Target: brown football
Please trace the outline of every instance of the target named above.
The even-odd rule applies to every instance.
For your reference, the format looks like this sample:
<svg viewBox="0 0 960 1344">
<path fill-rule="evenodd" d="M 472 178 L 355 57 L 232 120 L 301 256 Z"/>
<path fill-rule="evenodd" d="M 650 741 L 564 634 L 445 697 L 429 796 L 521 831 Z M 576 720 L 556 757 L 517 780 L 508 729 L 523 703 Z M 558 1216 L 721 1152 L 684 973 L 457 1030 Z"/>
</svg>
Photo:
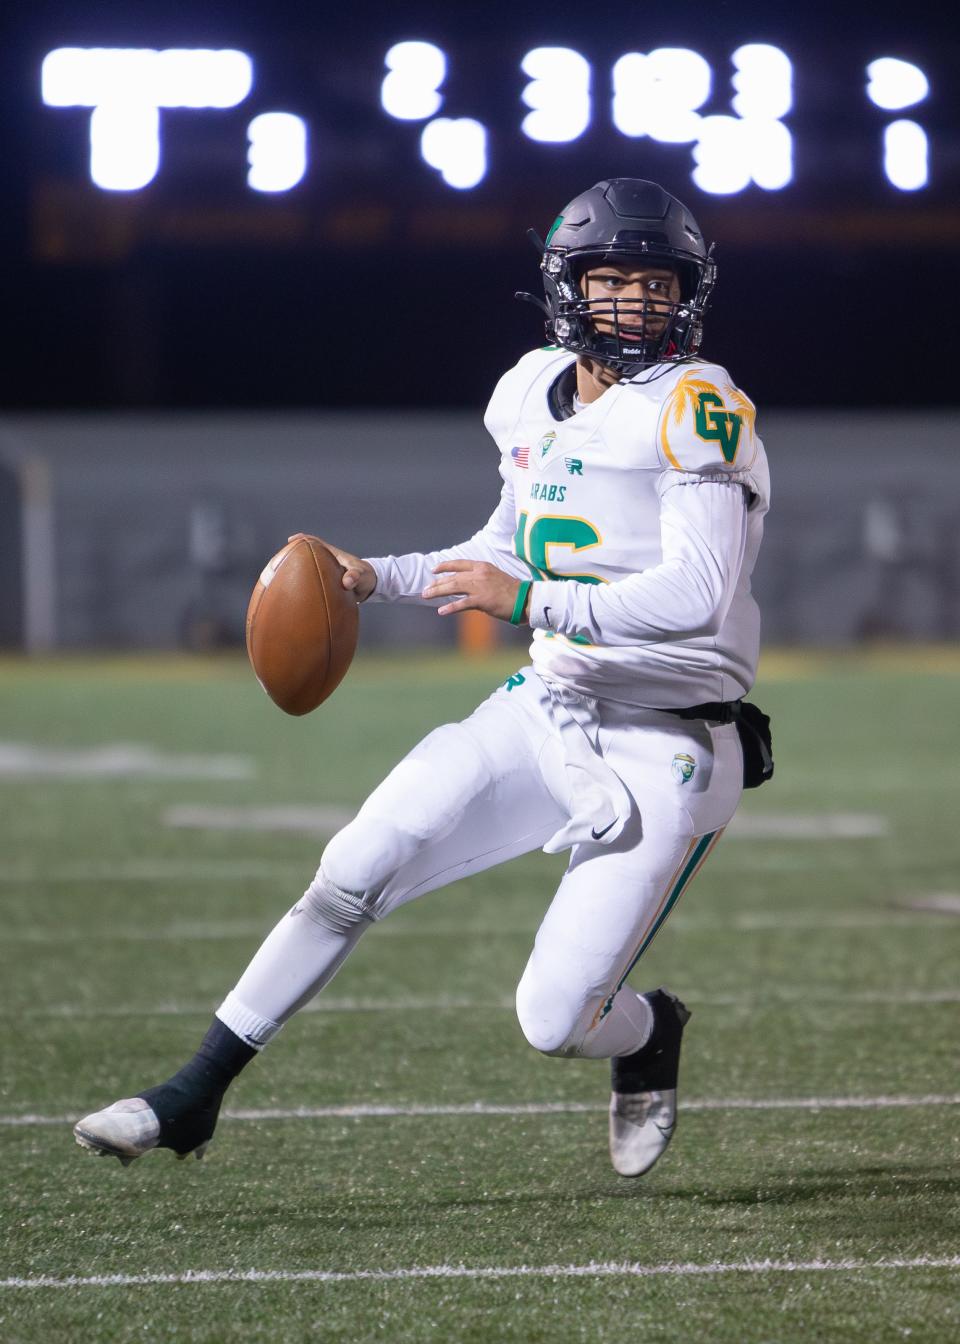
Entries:
<svg viewBox="0 0 960 1344">
<path fill-rule="evenodd" d="M 246 644 L 253 670 L 268 696 L 286 713 L 299 717 L 312 711 L 331 695 L 345 675 L 355 653 L 358 636 L 358 605 L 354 594 L 342 587 L 343 568 L 320 538 L 300 535 L 269 559 L 251 595 L 246 618 Z"/>
</svg>

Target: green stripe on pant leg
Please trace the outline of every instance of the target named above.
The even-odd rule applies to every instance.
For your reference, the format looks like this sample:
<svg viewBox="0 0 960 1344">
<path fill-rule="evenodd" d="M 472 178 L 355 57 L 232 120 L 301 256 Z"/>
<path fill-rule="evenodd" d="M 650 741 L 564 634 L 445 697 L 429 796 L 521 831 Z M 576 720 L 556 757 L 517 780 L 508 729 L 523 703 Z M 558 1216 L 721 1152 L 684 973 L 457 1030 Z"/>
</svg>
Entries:
<svg viewBox="0 0 960 1344">
<path fill-rule="evenodd" d="M 679 899 L 717 833 L 716 831 L 707 834 L 701 839 L 674 888 L 663 911 L 635 957 L 623 979 L 621 985 L 649 945 Z"/>
<path fill-rule="evenodd" d="M 619 991 L 679 899 L 701 860 L 718 832 L 714 831 L 702 837 L 673 888 L 662 912 L 625 972 L 605 1005 L 601 1018 L 608 1012 L 616 995 Z"/>
</svg>

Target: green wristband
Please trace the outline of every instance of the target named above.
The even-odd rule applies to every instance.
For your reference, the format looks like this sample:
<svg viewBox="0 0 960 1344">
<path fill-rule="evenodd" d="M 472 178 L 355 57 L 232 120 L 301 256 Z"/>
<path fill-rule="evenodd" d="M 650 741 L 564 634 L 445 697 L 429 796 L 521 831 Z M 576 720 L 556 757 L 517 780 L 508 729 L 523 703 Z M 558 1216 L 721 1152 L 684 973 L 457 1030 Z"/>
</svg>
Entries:
<svg viewBox="0 0 960 1344">
<path fill-rule="evenodd" d="M 510 618 L 510 623 L 516 625 L 522 624 L 523 619 L 524 610 L 529 593 L 532 587 L 532 581 L 521 581 L 518 590 L 513 611 Z"/>
</svg>

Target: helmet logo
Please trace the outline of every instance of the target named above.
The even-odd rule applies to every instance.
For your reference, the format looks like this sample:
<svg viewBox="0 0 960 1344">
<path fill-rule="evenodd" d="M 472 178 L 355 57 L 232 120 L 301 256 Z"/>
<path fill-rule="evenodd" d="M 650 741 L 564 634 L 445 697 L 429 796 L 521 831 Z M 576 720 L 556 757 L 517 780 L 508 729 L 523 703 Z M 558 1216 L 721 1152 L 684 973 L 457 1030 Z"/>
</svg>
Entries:
<svg viewBox="0 0 960 1344">
<path fill-rule="evenodd" d="M 544 245 L 549 246 L 551 240 L 555 233 L 562 225 L 564 218 L 563 214 L 559 214 L 554 221 L 549 230 Z"/>
</svg>

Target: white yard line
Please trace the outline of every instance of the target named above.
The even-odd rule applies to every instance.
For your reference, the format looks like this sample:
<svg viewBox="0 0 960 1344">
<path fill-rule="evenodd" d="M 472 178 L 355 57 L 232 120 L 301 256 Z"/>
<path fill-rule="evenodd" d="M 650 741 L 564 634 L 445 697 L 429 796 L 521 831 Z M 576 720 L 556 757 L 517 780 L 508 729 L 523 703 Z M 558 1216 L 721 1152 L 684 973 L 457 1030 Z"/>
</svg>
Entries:
<svg viewBox="0 0 960 1344">
<path fill-rule="evenodd" d="M 157 942 L 187 943 L 193 941 L 222 941 L 241 938 L 262 939 L 270 929 L 270 920 L 236 920 L 238 921 L 177 922 L 164 928 L 150 929 L 131 927 L 66 928 L 62 930 L 28 928 L 3 932 L 4 943 L 55 945 L 93 941 L 98 943 L 113 942 L 150 943 Z"/>
<path fill-rule="evenodd" d="M 479 1102 L 462 1104 L 364 1104 L 285 1108 L 235 1109 L 223 1111 L 224 1118 L 242 1122 L 289 1120 L 496 1116 L 562 1115 L 606 1112 L 607 1103 L 560 1102 L 501 1103 Z M 960 1106 L 960 1094 L 927 1094 L 914 1096 L 834 1097 L 707 1099 L 682 1102 L 680 1109 L 685 1112 L 740 1111 L 781 1111 L 862 1110 Z M 73 1123 L 78 1115 L 0 1114 L 0 1126 L 12 1127 L 49 1126 Z"/>
<path fill-rule="evenodd" d="M 919 896 L 907 902 L 910 908 L 923 911 L 960 915 L 960 893 L 950 892 L 942 892 Z"/>
<path fill-rule="evenodd" d="M 911 1258 L 855 1259 L 794 1261 L 790 1260 L 747 1260 L 738 1262 L 641 1264 L 637 1263 L 590 1262 L 586 1264 L 494 1266 L 439 1265 L 377 1270 L 188 1270 L 181 1273 L 120 1274 L 58 1277 L 48 1276 L 0 1278 L 0 1289 L 137 1287 L 155 1285 L 201 1285 L 223 1283 L 249 1283 L 306 1282 L 329 1283 L 378 1282 L 421 1280 L 491 1280 L 515 1278 L 641 1278 L 715 1276 L 735 1274 L 854 1273 L 924 1269 L 960 1269 L 960 1256 L 923 1256 Z"/>
<path fill-rule="evenodd" d="M 320 996 L 301 1011 L 323 1013 L 401 1013 L 405 1011 L 445 1011 L 450 1010 L 513 1011 L 515 1004 L 513 994 L 496 999 L 477 999 L 447 996 L 415 996 L 391 998 Z M 190 1017 L 211 1013 L 217 1006 L 217 1000 L 202 1002 L 168 1002 L 145 1006 L 90 1004 L 56 1004 L 24 1009 L 19 1015 L 25 1018 L 99 1019 L 106 1018 Z M 830 991 L 828 1006 L 831 1010 L 838 1005 L 888 1006 L 892 1009 L 960 1003 L 960 988 L 913 991 L 892 987 L 882 991 Z M 765 995 L 683 993 L 685 1002 L 694 1007 L 724 1007 L 766 1009 L 801 1004 L 816 1008 L 821 1001 L 806 987 L 787 988 L 780 986 Z"/>
<path fill-rule="evenodd" d="M 414 996 L 389 999 L 351 997 L 335 997 L 320 995 L 301 1011 L 324 1013 L 401 1013 L 407 1011 L 480 1010 L 513 1010 L 514 997 L 485 1000 L 440 996 L 422 997 Z M 99 1006 L 95 1005 L 86 1006 L 63 1004 L 24 1010 L 20 1016 L 47 1018 L 99 1018 L 193 1016 L 213 1013 L 219 1001 L 212 999 L 206 1002 L 182 1003 L 163 1003 L 150 1007 L 126 1007 L 122 1005 Z"/>
<path fill-rule="evenodd" d="M 828 1006 L 838 1004 L 887 1005 L 893 1008 L 960 1002 L 960 989 L 924 990 L 914 991 L 890 987 L 883 991 L 850 991 L 830 990 Z M 734 994 L 700 995 L 693 993 L 684 993 L 684 1001 L 694 1005 L 711 1007 L 742 1006 L 774 1008 L 782 1004 L 804 1003 L 814 1007 L 817 1003 L 817 994 L 808 987 L 788 988 L 780 986 L 766 994 L 742 995 Z"/>
<path fill-rule="evenodd" d="M 0 882 L 7 886 L 30 885 L 39 883 L 74 884 L 87 882 L 104 883 L 154 881 L 228 881 L 248 879 L 307 882 L 313 874 L 309 863 L 279 863 L 275 861 L 251 859 L 227 860 L 189 860 L 156 858 L 109 861 L 93 861 L 82 859 L 61 863 L 45 868 L 32 864 L 7 863 L 0 872 Z"/>
<path fill-rule="evenodd" d="M 827 840 L 879 838 L 889 834 L 889 825 L 885 816 L 862 813 L 824 813 L 804 814 L 739 811 L 726 830 L 725 838 L 757 840 L 779 839 L 788 840 Z"/>
<path fill-rule="evenodd" d="M 309 863 L 282 863 L 252 859 L 222 860 L 191 860 L 175 858 L 104 861 L 78 860 L 59 863 L 45 869 L 32 864 L 7 863 L 0 873 L 1 884 L 164 881 L 227 881 L 236 879 L 291 880 L 310 878 Z M 161 818 L 166 826 L 211 830 L 232 830 L 301 834 L 305 837 L 332 834 L 353 816 L 355 808 L 328 804 L 257 807 L 204 806 L 183 804 L 168 809 Z M 879 837 L 888 833 L 887 819 L 879 815 L 850 813 L 798 814 L 738 814 L 726 834 L 735 839 L 836 840 Z M 252 768 L 244 757 L 179 758 L 160 761 L 161 771 L 188 767 L 206 770 L 218 778 L 246 777 L 242 772 Z M 4 771 L 4 744 L 0 743 L 0 777 Z M 127 759 L 108 755 L 106 759 L 122 764 Z M 783 866 L 793 867 L 789 855 L 784 855 Z"/>
<path fill-rule="evenodd" d="M 786 934 L 796 930 L 825 931 L 928 927 L 936 930 L 955 923 L 956 915 L 950 910 L 939 907 L 927 910 L 920 909 L 861 914 L 856 912 L 825 914 L 815 912 L 730 913 L 722 919 L 682 914 L 671 917 L 668 928 L 687 934 L 782 932 Z M 271 926 L 271 917 L 260 920 L 179 920 L 157 928 L 116 925 L 90 925 L 52 929 L 36 928 L 4 929 L 4 943 L 54 945 L 88 941 L 157 942 L 213 941 L 265 936 Z M 482 929 L 458 922 L 406 921 L 397 922 L 387 919 L 377 925 L 373 936 L 379 938 L 455 938 L 459 941 L 513 936 L 533 938 L 537 925 L 504 923 Z M 278 920 L 283 912 L 282 904 L 275 915 Z"/>
<path fill-rule="evenodd" d="M 300 833 L 306 835 L 329 835 L 348 823 L 356 813 L 356 807 L 300 803 L 274 806 L 184 804 L 169 807 L 162 815 L 162 824 L 168 827 L 221 831 L 228 830 Z M 805 814 L 748 812 L 739 812 L 728 828 L 729 838 L 752 840 L 839 840 L 883 837 L 889 833 L 887 818 L 877 814 L 840 812 Z"/>
<path fill-rule="evenodd" d="M 87 747 L 59 748 L 29 743 L 0 741 L 0 777 L 20 779 L 35 778 L 55 778 L 67 780 L 102 779 L 186 779 L 248 780 L 256 777 L 256 763 L 248 756 L 221 754 L 201 755 L 166 752 L 146 744 L 118 742 Z"/>
<path fill-rule="evenodd" d="M 290 832 L 316 836 L 330 836 L 352 821 L 358 809 L 340 805 L 304 804 L 281 806 L 224 806 L 180 804 L 169 808 L 162 814 L 162 823 L 165 827 L 221 831 L 262 832 Z"/>
</svg>

